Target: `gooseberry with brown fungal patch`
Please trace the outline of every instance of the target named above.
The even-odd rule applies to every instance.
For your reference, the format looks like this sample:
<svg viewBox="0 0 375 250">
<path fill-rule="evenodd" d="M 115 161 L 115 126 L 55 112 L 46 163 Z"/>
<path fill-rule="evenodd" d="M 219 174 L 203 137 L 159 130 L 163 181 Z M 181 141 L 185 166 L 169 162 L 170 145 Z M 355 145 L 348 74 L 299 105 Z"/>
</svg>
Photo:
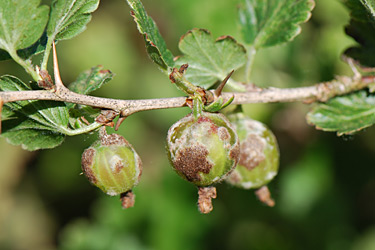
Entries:
<svg viewBox="0 0 375 250">
<path fill-rule="evenodd" d="M 231 114 L 228 118 L 229 118 L 235 128 L 240 140 L 240 157 L 239 162 L 235 170 L 230 174 L 226 180 L 229 183 L 235 186 L 245 189 L 259 189 L 256 193 L 260 200 L 270 206 L 274 206 L 274 202 L 270 196 L 269 190 L 265 185 L 271 181 L 277 174 L 279 165 L 279 151 L 277 141 L 271 130 L 266 127 L 263 123 L 253 120 L 241 113 Z"/>
<path fill-rule="evenodd" d="M 168 132 L 167 141 L 167 151 L 169 159 L 176 172 L 183 178 L 193 183 L 198 186 L 198 204 L 199 210 L 203 213 L 208 213 L 213 209 L 211 199 L 216 198 L 216 189 L 212 185 L 224 179 L 235 167 L 239 159 L 239 143 L 237 135 L 233 127 L 224 115 L 216 113 L 211 113 L 200 111 L 196 116 L 192 113 L 186 116 L 171 126 Z"/>
<path fill-rule="evenodd" d="M 176 171 L 181 177 L 198 186 L 209 186 L 220 181 L 225 178 L 228 173 L 235 167 L 239 159 L 239 143 L 237 135 L 231 124 L 224 115 L 217 113 L 202 112 L 196 118 L 192 113 L 186 116 L 171 126 L 168 132 L 167 141 L 167 151 L 170 162 Z"/>
<path fill-rule="evenodd" d="M 121 195 L 121 201 L 124 208 L 132 207 L 134 203 L 134 195 L 131 190 L 138 184 L 142 171 L 142 163 L 140 158 L 130 143 L 123 137 L 117 134 L 112 134 L 108 135 L 106 132 L 105 127 L 102 127 L 100 131 L 100 139 L 87 149 L 86 149 L 82 155 L 81 163 L 83 172 L 90 182 L 107 194 L 112 196 Z"/>
</svg>

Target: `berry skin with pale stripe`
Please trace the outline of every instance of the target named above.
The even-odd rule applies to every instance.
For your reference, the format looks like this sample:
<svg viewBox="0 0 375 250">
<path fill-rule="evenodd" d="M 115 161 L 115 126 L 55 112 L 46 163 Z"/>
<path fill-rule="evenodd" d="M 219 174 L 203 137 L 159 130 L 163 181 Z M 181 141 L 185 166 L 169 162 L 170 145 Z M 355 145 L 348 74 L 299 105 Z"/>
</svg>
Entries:
<svg viewBox="0 0 375 250">
<path fill-rule="evenodd" d="M 253 120 L 241 113 L 238 113 L 227 116 L 235 128 L 239 137 L 240 143 L 240 159 L 236 168 L 226 180 L 226 181 L 235 186 L 247 189 L 255 189 L 260 188 L 270 182 L 278 173 L 279 161 L 279 151 L 277 142 L 275 137 L 271 130 L 264 125 L 263 123 Z"/>
<path fill-rule="evenodd" d="M 130 143 L 123 137 L 117 134 L 112 134 L 108 135 L 104 127 L 100 132 L 100 139 L 87 149 L 86 149 L 82 155 L 81 163 L 83 172 L 90 182 L 107 194 L 113 196 L 123 194 L 129 191 L 138 184 L 142 171 L 142 163 L 140 158 Z"/>
</svg>

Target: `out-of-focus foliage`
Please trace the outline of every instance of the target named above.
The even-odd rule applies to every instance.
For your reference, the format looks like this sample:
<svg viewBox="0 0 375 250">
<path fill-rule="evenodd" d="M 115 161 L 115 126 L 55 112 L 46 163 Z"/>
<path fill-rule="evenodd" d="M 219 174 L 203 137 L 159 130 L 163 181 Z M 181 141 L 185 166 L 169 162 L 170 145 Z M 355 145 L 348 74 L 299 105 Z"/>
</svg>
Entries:
<svg viewBox="0 0 375 250">
<path fill-rule="evenodd" d="M 267 0 L 263 1 L 251 0 L 240 0 L 241 4 L 239 8 L 239 22 L 241 26 L 241 31 L 244 42 L 253 46 L 258 49 L 264 47 L 274 46 L 291 40 L 301 32 L 299 24 L 307 21 L 315 4 L 313 0 Z"/>
<path fill-rule="evenodd" d="M 348 48 L 345 52 L 346 55 L 353 58 L 357 60 L 362 64 L 366 66 L 373 67 L 375 66 L 375 60 L 373 55 L 375 54 L 375 35 L 374 37 L 375 29 L 375 2 L 370 0 L 371 1 L 363 0 L 359 1 L 355 0 L 346 0 L 344 1 L 350 12 L 351 20 L 349 25 L 346 26 L 345 30 L 348 35 L 352 37 L 357 41 L 358 45 Z"/>
<path fill-rule="evenodd" d="M 97 138 L 91 134 L 70 137 L 59 147 L 30 154 L 0 140 L 0 249 L 54 249 L 265 249 L 341 249 L 367 250 L 373 248 L 375 236 L 375 201 L 374 144 L 375 131 L 372 127 L 354 136 L 338 138 L 332 133 L 317 132 L 303 120 L 307 107 L 299 104 L 245 105 L 246 113 L 267 123 L 275 133 L 280 146 L 281 161 L 279 175 L 269 184 L 277 205 L 273 208 L 264 207 L 249 191 L 232 188 L 224 184 L 218 185 L 218 198 L 213 201 L 214 209 L 210 215 L 200 215 L 196 207 L 196 188 L 180 179 L 169 166 L 165 152 L 165 137 L 169 126 L 188 113 L 188 109 L 149 111 L 135 114 L 127 118 L 117 133 L 122 134 L 135 148 L 143 160 L 144 168 L 142 179 L 135 190 L 136 201 L 134 209 L 122 210 L 118 198 L 105 196 L 80 175 L 80 154 Z M 57 45 L 62 79 L 68 85 L 84 70 L 99 64 L 115 73 L 113 80 L 91 95 L 128 99 L 169 97 L 182 95 L 147 57 L 143 39 L 129 14 L 130 10 L 122 0 L 102 1 L 85 32 L 71 40 L 61 42 Z M 311 21 L 302 25 L 302 32 L 292 43 L 263 50 L 257 54 L 252 77 L 255 83 L 264 86 L 288 87 L 299 86 L 332 79 L 335 74 L 350 74 L 349 68 L 339 60 L 340 54 L 355 41 L 345 36 L 343 28 L 350 20 L 345 7 L 337 0 L 317 1 Z M 236 26 L 236 4 L 232 1 L 214 1 L 146 0 L 142 2 L 157 24 L 173 54 L 178 54 L 178 38 L 188 30 L 196 27 L 209 29 L 215 37 L 227 34 L 237 38 L 240 33 Z M 25 83 L 30 79 L 11 61 L 0 62 L 0 73 L 18 75 Z"/>
</svg>

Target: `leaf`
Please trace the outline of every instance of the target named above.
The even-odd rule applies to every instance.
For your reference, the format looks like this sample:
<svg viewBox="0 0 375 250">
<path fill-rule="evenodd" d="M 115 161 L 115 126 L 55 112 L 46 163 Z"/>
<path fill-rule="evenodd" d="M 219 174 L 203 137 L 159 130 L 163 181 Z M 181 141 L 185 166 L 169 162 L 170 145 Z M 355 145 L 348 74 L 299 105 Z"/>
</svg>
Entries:
<svg viewBox="0 0 375 250">
<path fill-rule="evenodd" d="M 103 69 L 103 66 L 99 65 L 100 66 L 92 67 L 91 69 L 81 73 L 75 81 L 69 85 L 69 89 L 74 92 L 85 95 L 90 93 L 98 89 L 113 78 L 113 74 L 111 71 Z M 85 109 L 88 109 L 99 115 L 100 110 L 91 108 L 92 107 L 85 106 Z M 73 103 L 67 104 L 68 110 L 78 105 Z"/>
<path fill-rule="evenodd" d="M 257 49 L 260 48 L 273 46 L 293 40 L 301 31 L 299 24 L 306 22 L 310 17 L 315 4 L 313 0 L 241 0 L 241 4 L 239 8 L 239 21 L 244 42 L 253 46 Z"/>
<path fill-rule="evenodd" d="M 92 92 L 98 89 L 113 78 L 113 74 L 111 71 L 103 69 L 103 66 L 99 65 L 98 65 L 80 74 L 76 80 L 76 81 L 70 84 L 69 89 L 74 92 L 81 94 L 87 94 Z"/>
<path fill-rule="evenodd" d="M 34 44 L 41 36 L 47 23 L 49 7 L 45 5 L 39 6 L 41 0 L 0 0 L 0 49 L 3 49 L 10 53 L 14 53 L 17 50 L 26 48 Z"/>
<path fill-rule="evenodd" d="M 364 7 L 366 7 L 369 12 L 372 16 L 373 19 L 375 19 L 375 0 L 360 0 Z"/>
<path fill-rule="evenodd" d="M 31 101 L 21 101 L 6 103 L 5 102 L 2 117 L 2 132 L 1 136 L 7 138 L 11 144 L 19 145 L 28 150 L 35 150 L 45 148 L 49 148 L 57 146 L 62 143 L 65 137 L 64 132 L 67 128 L 69 120 L 69 116 L 68 111 L 64 103 L 48 101 L 33 100 Z M 18 79 L 12 76 L 2 76 L 0 79 L 0 91 L 22 91 L 31 90 L 30 87 Z"/>
<path fill-rule="evenodd" d="M 39 40 L 29 47 L 25 48 L 26 49 L 17 50 L 17 54 L 22 58 L 25 59 L 29 59 L 29 58 L 42 52 L 45 50 L 47 41 L 47 36 L 45 31 L 42 36 L 38 39 Z M 5 50 L 1 50 L 0 48 L 0 61 L 7 60 L 11 59 L 11 56 Z"/>
<path fill-rule="evenodd" d="M 345 27 L 345 33 L 352 37 L 357 41 L 358 45 L 349 48 L 343 53 L 347 56 L 359 61 L 362 65 L 370 67 L 375 67 L 375 57 L 373 56 L 375 53 L 375 17 L 371 15 L 365 7 L 357 0 L 347 0 L 345 3 L 350 10 L 351 19 L 350 24 Z"/>
<path fill-rule="evenodd" d="M 52 4 L 50 18 L 47 28 L 47 34 L 50 40 L 63 40 L 70 39 L 76 36 L 85 30 L 87 24 L 91 19 L 91 13 L 97 9 L 99 4 L 99 0 L 55 0 Z"/>
<path fill-rule="evenodd" d="M 235 70 L 242 66 L 246 63 L 246 51 L 244 47 L 229 36 L 220 37 L 216 40 L 213 39 L 209 31 L 202 29 L 193 29 L 187 33 L 180 39 L 179 48 L 184 55 L 177 60 L 176 64 L 180 65 L 188 63 L 189 67 L 185 73 L 185 77 L 194 84 L 207 89 L 215 84 L 218 80 L 222 80 L 233 70 Z"/>
<path fill-rule="evenodd" d="M 126 0 L 132 10 L 131 14 L 137 24 L 138 31 L 143 35 L 146 46 L 146 50 L 152 61 L 158 65 L 162 70 L 169 71 L 174 65 L 173 56 L 171 52 L 167 48 L 166 44 L 157 27 L 153 19 L 147 14 L 140 0 Z"/>
<path fill-rule="evenodd" d="M 65 135 L 58 133 L 46 130 L 35 130 L 35 128 L 31 128 L 33 129 L 11 130 L 3 133 L 1 136 L 7 138 L 8 142 L 14 145 L 21 145 L 23 149 L 31 151 L 36 151 L 34 150 L 53 148 L 61 145 L 65 138 Z M 4 121 L 4 128 L 6 127 L 7 123 Z"/>
<path fill-rule="evenodd" d="M 349 134 L 356 132 L 372 125 L 375 123 L 375 95 L 368 95 L 366 91 L 363 90 L 349 95 L 332 98 L 326 103 L 316 105 L 307 115 L 307 122 L 317 127 L 315 128 L 325 131 L 336 131 L 338 135 Z"/>
</svg>

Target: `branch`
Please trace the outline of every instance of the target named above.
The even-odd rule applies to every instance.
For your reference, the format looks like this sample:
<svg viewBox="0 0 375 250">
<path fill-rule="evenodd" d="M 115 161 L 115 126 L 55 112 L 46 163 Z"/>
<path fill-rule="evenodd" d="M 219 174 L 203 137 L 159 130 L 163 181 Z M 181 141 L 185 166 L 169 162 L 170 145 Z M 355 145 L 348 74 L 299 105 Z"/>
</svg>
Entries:
<svg viewBox="0 0 375 250">
<path fill-rule="evenodd" d="M 254 87 L 246 92 L 241 93 L 237 92 L 227 92 L 221 93 L 225 101 L 234 96 L 233 104 L 264 103 L 287 102 L 294 102 L 299 101 L 307 103 L 311 103 L 317 101 L 326 101 L 332 97 L 345 94 L 365 88 L 370 84 L 375 84 L 375 76 L 368 76 L 359 78 L 341 77 L 329 82 L 320 83 L 309 87 L 291 88 L 282 89 L 278 88 L 265 88 L 265 89 Z M 134 113 L 141 111 L 182 107 L 186 106 L 186 97 L 181 97 L 154 99 L 124 100 L 97 97 L 79 94 L 75 93 L 64 87 L 54 92 L 48 90 L 28 91 L 20 91 L 0 92 L 0 99 L 3 103 L 27 100 L 52 100 L 91 106 L 106 109 L 111 109 L 120 112 L 122 116 L 128 116 Z"/>
</svg>

